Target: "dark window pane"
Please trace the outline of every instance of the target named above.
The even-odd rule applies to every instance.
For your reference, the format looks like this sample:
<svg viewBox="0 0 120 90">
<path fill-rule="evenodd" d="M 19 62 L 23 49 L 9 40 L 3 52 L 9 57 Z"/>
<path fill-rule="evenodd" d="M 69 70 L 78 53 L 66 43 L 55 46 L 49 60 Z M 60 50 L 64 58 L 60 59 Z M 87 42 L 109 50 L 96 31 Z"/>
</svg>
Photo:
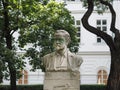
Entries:
<svg viewBox="0 0 120 90">
<path fill-rule="evenodd" d="M 80 33 L 77 33 L 77 37 L 80 37 Z"/>
<path fill-rule="evenodd" d="M 103 32 L 104 31 L 107 31 L 107 27 L 102 27 Z"/>
<path fill-rule="evenodd" d="M 78 32 L 80 32 L 80 27 L 77 27 Z"/>
<path fill-rule="evenodd" d="M 78 42 L 80 42 L 80 38 L 78 38 Z"/>
<path fill-rule="evenodd" d="M 74 26 L 75 24 L 75 19 L 74 21 Z"/>
<path fill-rule="evenodd" d="M 80 25 L 80 20 L 76 20 L 76 25 Z"/>
<path fill-rule="evenodd" d="M 101 27 L 97 27 L 98 30 L 101 30 Z"/>
<path fill-rule="evenodd" d="M 101 38 L 97 38 L 97 42 L 101 42 Z"/>
<path fill-rule="evenodd" d="M 102 24 L 105 25 L 107 24 L 106 20 L 102 20 Z"/>
<path fill-rule="evenodd" d="M 77 37 L 80 37 L 80 27 L 77 27 L 77 31 L 78 29 L 77 33 Z"/>
<path fill-rule="evenodd" d="M 97 20 L 97 25 L 101 25 L 101 20 Z"/>
</svg>

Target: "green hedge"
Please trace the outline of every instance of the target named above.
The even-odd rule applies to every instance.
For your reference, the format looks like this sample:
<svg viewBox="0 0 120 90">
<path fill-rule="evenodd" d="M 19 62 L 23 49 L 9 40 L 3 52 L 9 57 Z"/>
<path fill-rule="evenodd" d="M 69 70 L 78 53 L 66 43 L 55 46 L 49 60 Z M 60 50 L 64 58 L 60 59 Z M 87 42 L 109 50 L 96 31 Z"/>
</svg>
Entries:
<svg viewBox="0 0 120 90">
<path fill-rule="evenodd" d="M 105 85 L 81 85 L 80 88 L 80 90 L 105 90 Z"/>
<path fill-rule="evenodd" d="M 17 85 L 17 90 L 43 90 L 43 85 Z M 10 90 L 10 85 L 0 85 L 0 90 Z"/>
<path fill-rule="evenodd" d="M 17 85 L 17 90 L 43 90 L 43 85 Z M 105 90 L 105 85 L 81 85 L 80 87 L 81 89 L 79 90 Z M 10 86 L 8 85 L 0 85 L 0 90 L 10 90 Z"/>
</svg>

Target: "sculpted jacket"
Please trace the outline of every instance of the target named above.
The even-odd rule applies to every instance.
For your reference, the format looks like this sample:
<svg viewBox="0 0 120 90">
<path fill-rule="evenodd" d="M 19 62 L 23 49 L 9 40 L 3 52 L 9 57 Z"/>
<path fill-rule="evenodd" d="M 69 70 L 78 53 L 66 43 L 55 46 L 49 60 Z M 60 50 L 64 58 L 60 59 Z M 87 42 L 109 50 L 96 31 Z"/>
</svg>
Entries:
<svg viewBox="0 0 120 90">
<path fill-rule="evenodd" d="M 72 72 L 77 71 L 79 71 L 80 65 L 82 64 L 83 60 L 80 56 L 73 53 L 71 53 L 68 49 L 67 54 L 67 71 L 74 71 Z M 57 71 L 55 65 L 56 52 L 54 52 L 49 54 L 48 54 L 44 56 L 42 60 L 43 60 L 43 65 L 45 69 L 45 71 Z"/>
</svg>

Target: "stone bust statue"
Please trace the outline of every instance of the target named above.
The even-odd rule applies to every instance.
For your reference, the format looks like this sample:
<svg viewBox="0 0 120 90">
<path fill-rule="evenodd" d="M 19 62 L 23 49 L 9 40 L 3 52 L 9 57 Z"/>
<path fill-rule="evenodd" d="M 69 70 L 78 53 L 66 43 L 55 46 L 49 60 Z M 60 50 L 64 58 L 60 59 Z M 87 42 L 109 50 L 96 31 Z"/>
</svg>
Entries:
<svg viewBox="0 0 120 90">
<path fill-rule="evenodd" d="M 70 42 L 71 41 L 70 36 L 68 32 L 64 30 L 57 30 L 54 35 L 54 41 L 53 46 L 54 44 L 55 51 L 51 53 L 44 56 L 43 59 L 43 65 L 45 69 L 44 85 L 44 89 L 42 90 L 80 90 L 80 77 L 79 68 L 81 64 L 83 61 L 81 57 L 80 56 L 70 52 L 68 48 L 67 47 Z"/>
<path fill-rule="evenodd" d="M 44 56 L 43 59 L 43 65 L 45 68 L 46 73 L 47 71 L 51 72 L 49 71 L 70 71 L 75 72 L 77 71 L 78 73 L 79 69 L 79 68 L 81 64 L 83 61 L 81 57 L 80 56 L 70 52 L 68 48 L 67 47 L 70 42 L 71 41 L 70 36 L 68 32 L 64 30 L 57 30 L 54 35 L 54 45 L 53 43 L 55 50 L 55 51 L 51 53 Z"/>
</svg>

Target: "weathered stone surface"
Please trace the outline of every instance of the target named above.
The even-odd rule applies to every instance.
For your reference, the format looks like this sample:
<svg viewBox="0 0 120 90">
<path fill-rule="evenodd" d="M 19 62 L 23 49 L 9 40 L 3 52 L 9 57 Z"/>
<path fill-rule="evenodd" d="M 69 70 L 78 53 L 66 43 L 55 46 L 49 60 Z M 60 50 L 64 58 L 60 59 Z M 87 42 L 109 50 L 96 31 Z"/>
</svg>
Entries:
<svg viewBox="0 0 120 90">
<path fill-rule="evenodd" d="M 75 76 L 73 73 L 74 72 L 47 72 L 45 73 L 44 86 L 44 90 L 80 90 L 80 76 L 78 71 Z"/>
<path fill-rule="evenodd" d="M 55 36 L 54 46 L 55 48 L 55 52 L 50 53 L 44 56 L 43 59 L 43 65 L 45 69 L 45 73 L 44 86 L 44 90 L 80 90 L 80 75 L 79 71 L 80 65 L 81 65 L 83 61 L 81 57 L 73 53 L 71 53 L 67 47 L 67 46 L 71 40 L 70 41 L 70 36 L 68 32 L 64 30 L 57 30 L 54 36 Z"/>
</svg>

